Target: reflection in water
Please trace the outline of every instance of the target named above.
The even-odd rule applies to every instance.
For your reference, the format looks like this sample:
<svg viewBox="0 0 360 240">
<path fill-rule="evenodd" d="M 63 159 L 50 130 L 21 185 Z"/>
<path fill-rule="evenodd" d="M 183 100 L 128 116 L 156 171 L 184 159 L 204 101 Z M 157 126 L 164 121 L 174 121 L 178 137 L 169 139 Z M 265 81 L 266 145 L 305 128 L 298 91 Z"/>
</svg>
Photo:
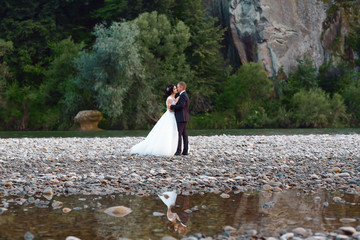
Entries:
<svg viewBox="0 0 360 240">
<path fill-rule="evenodd" d="M 9 203 L 8 210 L 0 215 L 0 240 L 23 239 L 26 232 L 31 232 L 38 239 L 64 239 L 68 236 L 75 236 L 81 239 L 101 239 L 106 240 L 122 238 L 137 239 L 160 239 L 164 236 L 171 236 L 179 238 L 200 232 L 207 236 L 212 236 L 224 234 L 223 227 L 228 225 L 236 228 L 239 234 L 243 234 L 249 230 L 255 229 L 264 236 L 277 236 L 281 230 L 290 231 L 297 227 L 309 228 L 314 232 L 321 232 L 332 231 L 344 225 L 355 227 L 359 225 L 360 207 L 360 196 L 321 191 L 314 193 L 293 190 L 280 193 L 245 193 L 234 195 L 227 199 L 223 199 L 218 195 L 212 194 L 185 196 L 170 192 L 164 193 L 159 196 L 142 197 L 130 196 L 75 196 L 61 197 L 55 196 L 49 203 L 50 208 L 36 208 L 33 203 L 26 203 L 21 206 L 15 204 L 14 199 L 8 199 L 0 198 L 0 208 L 5 200 Z M 131 208 L 133 212 L 122 218 L 113 217 L 103 212 L 106 208 L 121 205 Z M 53 201 L 61 201 L 64 207 L 74 209 L 68 213 L 63 213 L 61 209 L 53 209 L 51 205 Z M 345 218 L 353 218 L 356 222 L 343 223 L 339 220 Z M 333 201 L 334 196 L 343 198 L 343 203 Z M 165 216 L 154 216 L 153 212 L 160 212 Z"/>
<path fill-rule="evenodd" d="M 159 197 L 167 207 L 167 216 L 168 220 L 172 223 L 171 228 L 173 232 L 177 232 L 182 235 L 185 235 L 187 231 L 187 225 L 190 218 L 190 213 L 189 209 L 190 203 L 190 196 L 177 195 L 176 191 L 172 191 L 170 192 L 165 192 L 157 196 L 159 196 Z"/>
</svg>

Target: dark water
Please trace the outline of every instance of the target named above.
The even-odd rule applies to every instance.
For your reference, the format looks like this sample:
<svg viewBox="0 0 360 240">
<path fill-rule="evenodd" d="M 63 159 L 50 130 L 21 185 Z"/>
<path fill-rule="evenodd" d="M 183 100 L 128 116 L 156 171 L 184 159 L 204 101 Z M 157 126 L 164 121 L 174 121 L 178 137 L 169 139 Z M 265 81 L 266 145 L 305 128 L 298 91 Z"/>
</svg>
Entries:
<svg viewBox="0 0 360 240">
<path fill-rule="evenodd" d="M 236 129 L 200 130 L 189 130 L 189 135 L 194 136 L 199 136 L 220 135 L 224 134 L 235 135 L 281 135 L 304 134 L 360 134 L 360 128 L 342 128 L 328 129 L 324 128 L 322 129 Z M 57 137 L 114 137 L 137 136 L 146 136 L 149 132 L 149 130 L 124 130 L 122 131 L 100 131 L 92 132 L 70 131 L 0 131 L 0 138 L 21 138 L 25 137 L 32 138 Z"/>
<path fill-rule="evenodd" d="M 237 229 L 239 234 L 243 234 L 248 230 L 255 229 L 264 236 L 277 236 L 281 230 L 290 231 L 297 227 L 311 228 L 314 232 L 323 232 L 336 230 L 339 226 L 360 226 L 360 196 L 320 191 L 316 193 L 306 193 L 302 191 L 291 190 L 281 193 L 245 193 L 234 195 L 226 199 L 214 194 L 186 196 L 177 196 L 176 209 L 186 224 L 186 227 L 179 229 L 179 223 L 171 223 L 166 216 L 167 206 L 156 196 L 145 197 L 127 196 L 84 196 L 54 197 L 53 200 L 62 201 L 64 206 L 74 209 L 69 213 L 63 213 L 61 209 L 52 209 L 51 202 L 49 208 L 38 208 L 31 204 L 18 205 L 10 203 L 9 210 L 0 215 L 0 239 L 24 239 L 25 232 L 30 232 L 36 237 L 33 239 L 64 239 L 68 236 L 75 236 L 82 239 L 117 239 L 121 237 L 133 239 L 160 239 L 164 236 L 172 236 L 178 238 L 200 232 L 207 236 L 212 236 L 224 234 L 223 227 L 229 225 Z M 131 208 L 133 212 L 123 218 L 119 218 L 108 215 L 103 212 L 105 208 L 121 205 Z M 332 198 L 336 196 L 342 198 L 345 202 L 334 202 Z M 357 220 L 354 222 L 344 223 L 344 218 L 351 218 Z M 154 216 L 153 212 L 159 212 L 165 214 L 162 216 Z M 186 209 L 192 209 L 192 212 L 184 211 Z"/>
</svg>

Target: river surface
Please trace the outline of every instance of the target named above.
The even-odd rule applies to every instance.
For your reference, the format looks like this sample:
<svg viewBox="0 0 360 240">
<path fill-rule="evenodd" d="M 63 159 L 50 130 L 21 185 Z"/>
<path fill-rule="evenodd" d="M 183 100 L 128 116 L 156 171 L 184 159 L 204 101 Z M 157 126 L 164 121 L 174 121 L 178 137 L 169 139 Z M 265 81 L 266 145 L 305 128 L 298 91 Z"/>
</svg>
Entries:
<svg viewBox="0 0 360 240">
<path fill-rule="evenodd" d="M 192 130 L 188 130 L 190 136 L 200 136 L 223 135 L 223 134 L 230 135 L 275 135 L 314 134 L 360 134 L 360 128 L 308 128 L 304 129 L 298 128 L 296 129 L 215 129 L 217 130 L 212 129 Z M 111 131 L 95 131 L 91 132 L 73 131 L 0 131 L 0 138 L 37 138 L 60 137 L 115 137 L 138 136 L 146 136 L 150 130 L 123 130 L 121 131 L 115 130 Z"/>
<path fill-rule="evenodd" d="M 250 230 L 256 230 L 261 236 L 279 236 L 281 231 L 290 231 L 297 227 L 311 229 L 313 233 L 320 232 L 330 232 L 342 226 L 360 226 L 360 196 L 326 192 L 321 190 L 317 192 L 307 192 L 300 190 L 286 190 L 288 191 L 275 193 L 261 192 L 230 194 L 230 198 L 223 198 L 217 194 L 194 195 L 190 196 L 178 195 L 176 201 L 176 207 L 172 210 L 178 213 L 183 224 L 179 221 L 170 222 L 167 217 L 167 207 L 157 195 L 144 197 L 122 195 L 102 196 L 80 196 L 76 195 L 68 196 L 54 196 L 50 201 L 39 195 L 30 201 L 29 197 L 24 197 L 27 201 L 21 205 L 17 204 L 18 198 L 5 197 L 9 205 L 7 210 L 0 215 L 0 240 L 17 239 L 24 239 L 24 235 L 30 233 L 37 239 L 64 239 L 68 236 L 75 236 L 81 239 L 116 239 L 120 238 L 139 239 L 160 239 L 164 236 L 172 236 L 178 239 L 182 237 L 197 233 L 201 233 L 207 236 L 212 236 L 224 235 L 224 226 L 231 226 L 237 229 L 237 234 L 241 235 Z M 114 217 L 103 212 L 107 208 L 120 205 L 131 208 L 132 212 L 124 217 Z M 71 208 L 71 212 L 63 213 L 61 208 L 55 210 L 51 206 L 54 200 L 62 202 L 62 207 Z M 36 207 L 33 201 L 38 198 L 48 202 L 48 207 L 42 208 Z M 340 197 L 341 201 L 334 201 L 334 197 Z"/>
</svg>

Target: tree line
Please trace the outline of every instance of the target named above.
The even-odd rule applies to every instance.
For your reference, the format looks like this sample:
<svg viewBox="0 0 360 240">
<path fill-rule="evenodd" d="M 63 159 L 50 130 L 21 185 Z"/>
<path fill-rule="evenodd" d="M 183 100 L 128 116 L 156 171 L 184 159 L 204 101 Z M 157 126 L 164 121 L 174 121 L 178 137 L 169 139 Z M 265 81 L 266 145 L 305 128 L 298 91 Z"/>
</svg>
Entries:
<svg viewBox="0 0 360 240">
<path fill-rule="evenodd" d="M 191 128 L 288 127 L 335 127 L 358 126 L 360 118 L 360 93 L 358 63 L 344 58 L 325 64 L 318 70 L 309 58 L 299 59 L 297 70 L 287 76 L 280 71 L 275 77 L 269 78 L 260 64 L 251 63 L 234 70 L 221 53 L 225 31 L 215 19 L 206 15 L 203 0 L 106 0 L 100 1 L 96 0 L 40 0 L 35 2 L 3 0 L 0 4 L 0 130 L 63 130 L 75 128 L 73 118 L 79 110 L 98 109 L 105 115 L 100 127 L 107 129 L 139 129 L 151 127 L 165 110 L 164 90 L 166 85 L 183 81 L 187 82 L 191 103 Z M 347 45 L 360 55 L 360 27 L 356 23 L 347 39 Z"/>
</svg>

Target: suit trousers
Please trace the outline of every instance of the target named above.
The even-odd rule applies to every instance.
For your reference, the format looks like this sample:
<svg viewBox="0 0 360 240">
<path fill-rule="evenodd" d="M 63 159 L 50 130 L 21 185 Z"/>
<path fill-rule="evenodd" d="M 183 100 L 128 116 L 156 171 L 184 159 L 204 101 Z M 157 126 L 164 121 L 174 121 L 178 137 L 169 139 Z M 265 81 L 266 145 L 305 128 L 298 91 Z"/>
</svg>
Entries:
<svg viewBox="0 0 360 240">
<path fill-rule="evenodd" d="M 183 139 L 184 147 L 182 153 L 185 154 L 189 153 L 188 152 L 188 141 L 187 126 L 187 122 L 177 122 L 178 132 L 179 133 L 178 138 L 178 144 L 177 153 L 181 153 L 182 145 L 182 141 Z"/>
</svg>

